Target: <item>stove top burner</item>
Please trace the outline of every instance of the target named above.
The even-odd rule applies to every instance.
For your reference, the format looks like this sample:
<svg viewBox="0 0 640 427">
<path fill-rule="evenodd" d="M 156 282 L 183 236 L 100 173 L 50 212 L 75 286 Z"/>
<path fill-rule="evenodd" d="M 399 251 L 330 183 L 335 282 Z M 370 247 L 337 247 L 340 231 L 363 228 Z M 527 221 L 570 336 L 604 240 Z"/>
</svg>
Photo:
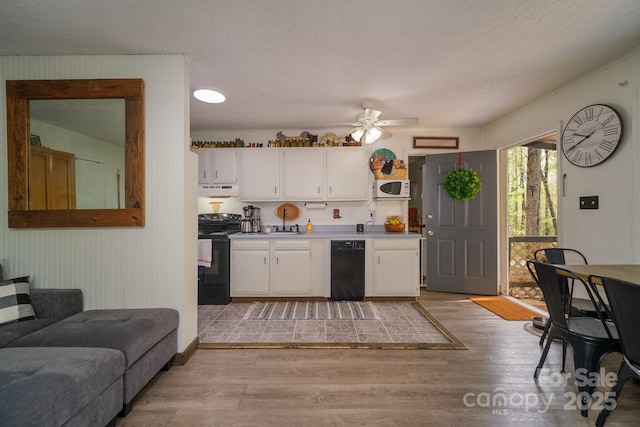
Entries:
<svg viewBox="0 0 640 427">
<path fill-rule="evenodd" d="M 198 214 L 198 232 L 199 238 L 227 239 L 228 235 L 240 232 L 240 224 L 243 216 L 239 214 L 219 213 L 212 213 L 210 214 Z"/>
</svg>

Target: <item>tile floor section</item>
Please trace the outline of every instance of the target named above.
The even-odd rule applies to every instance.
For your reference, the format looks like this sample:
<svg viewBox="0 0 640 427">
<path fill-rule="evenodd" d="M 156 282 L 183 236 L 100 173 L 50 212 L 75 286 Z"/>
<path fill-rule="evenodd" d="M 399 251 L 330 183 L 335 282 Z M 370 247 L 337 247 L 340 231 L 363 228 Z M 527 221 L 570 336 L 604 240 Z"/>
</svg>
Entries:
<svg viewBox="0 0 640 427">
<path fill-rule="evenodd" d="M 243 318 L 252 303 L 232 303 L 228 305 L 210 306 L 199 306 L 198 317 L 198 334 L 201 343 L 380 343 L 446 343 L 450 342 L 435 326 L 408 302 L 375 302 L 381 320 L 244 320 Z"/>
</svg>

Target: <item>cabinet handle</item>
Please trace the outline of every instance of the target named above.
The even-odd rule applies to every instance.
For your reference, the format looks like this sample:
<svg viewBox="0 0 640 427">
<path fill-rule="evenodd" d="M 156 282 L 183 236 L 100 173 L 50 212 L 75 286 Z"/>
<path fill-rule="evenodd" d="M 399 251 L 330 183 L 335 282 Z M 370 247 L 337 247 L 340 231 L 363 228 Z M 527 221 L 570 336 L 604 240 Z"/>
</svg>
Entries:
<svg viewBox="0 0 640 427">
<path fill-rule="evenodd" d="M 317 187 L 317 193 L 320 194 L 320 187 Z"/>
<path fill-rule="evenodd" d="M 263 259 L 264 265 L 268 264 L 267 263 L 267 260 L 266 255 Z"/>
<path fill-rule="evenodd" d="M 276 263 L 278 266 L 279 262 L 279 257 L 276 257 Z"/>
<path fill-rule="evenodd" d="M 332 194 L 332 188 L 330 185 L 329 189 L 329 193 Z"/>
<path fill-rule="evenodd" d="M 206 181 L 207 177 L 207 173 L 205 170 L 203 173 L 203 177 Z"/>
<path fill-rule="evenodd" d="M 378 256 L 377 259 L 378 264 L 380 264 L 380 256 Z"/>
<path fill-rule="evenodd" d="M 277 194 L 277 187 L 274 187 L 274 194 Z"/>
<path fill-rule="evenodd" d="M 215 173 L 215 177 L 217 180 L 218 176 L 218 173 L 216 169 Z"/>
</svg>

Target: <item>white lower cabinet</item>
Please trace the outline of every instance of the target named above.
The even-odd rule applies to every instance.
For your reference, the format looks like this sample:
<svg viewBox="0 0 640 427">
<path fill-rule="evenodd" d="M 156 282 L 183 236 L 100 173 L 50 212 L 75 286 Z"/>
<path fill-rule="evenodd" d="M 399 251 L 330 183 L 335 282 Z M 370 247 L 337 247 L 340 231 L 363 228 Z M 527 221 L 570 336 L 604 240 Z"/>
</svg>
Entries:
<svg viewBox="0 0 640 427">
<path fill-rule="evenodd" d="M 372 296 L 419 296 L 419 239 L 410 239 L 374 239 L 372 290 Z"/>
<path fill-rule="evenodd" d="M 256 296 L 268 296 L 270 291 L 269 256 L 269 240 L 231 240 L 231 285 L 230 289 L 231 297 L 237 296 L 241 297 Z"/>
<path fill-rule="evenodd" d="M 265 296 L 282 297 L 311 296 L 323 296 L 323 240 L 319 239 L 294 239 L 231 239 L 231 297 L 261 297 Z"/>
<path fill-rule="evenodd" d="M 294 238 L 275 239 L 259 238 L 244 239 L 240 238 L 231 240 L 231 297 L 329 297 L 327 286 L 330 275 L 329 248 L 325 239 Z M 366 296 L 403 296 L 414 297 L 419 295 L 419 238 L 383 238 L 367 240 L 367 263 L 366 267 L 367 275 Z"/>
<path fill-rule="evenodd" d="M 311 242 L 308 240 L 285 239 L 271 241 L 271 255 L 270 294 L 274 296 L 311 296 L 313 291 L 311 276 Z"/>
</svg>

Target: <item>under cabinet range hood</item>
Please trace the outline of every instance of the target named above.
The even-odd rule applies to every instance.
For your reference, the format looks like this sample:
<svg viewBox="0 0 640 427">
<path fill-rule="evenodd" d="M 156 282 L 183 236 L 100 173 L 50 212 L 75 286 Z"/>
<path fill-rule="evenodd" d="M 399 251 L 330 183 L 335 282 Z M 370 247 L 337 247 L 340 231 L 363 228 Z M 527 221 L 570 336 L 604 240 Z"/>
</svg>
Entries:
<svg viewBox="0 0 640 427">
<path fill-rule="evenodd" d="M 237 185 L 229 184 L 199 184 L 198 195 L 200 196 L 221 197 L 230 196 L 239 196 L 239 189 Z"/>
</svg>

